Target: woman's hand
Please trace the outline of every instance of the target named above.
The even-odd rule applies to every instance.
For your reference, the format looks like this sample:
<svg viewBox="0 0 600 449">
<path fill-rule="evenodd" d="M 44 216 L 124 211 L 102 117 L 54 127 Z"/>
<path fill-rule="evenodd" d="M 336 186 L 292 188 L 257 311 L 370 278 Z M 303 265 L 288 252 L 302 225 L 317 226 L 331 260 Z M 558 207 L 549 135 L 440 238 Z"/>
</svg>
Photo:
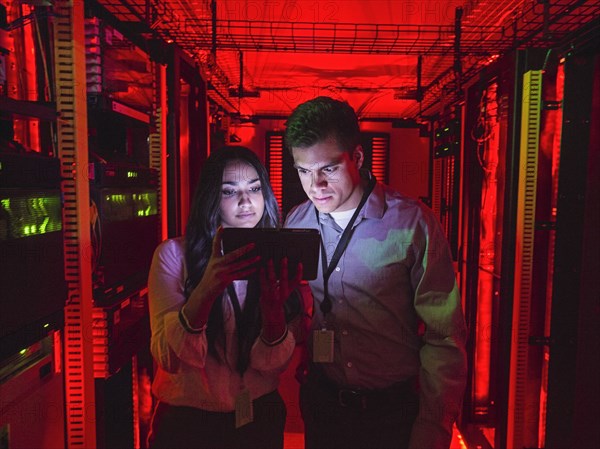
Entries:
<svg viewBox="0 0 600 449">
<path fill-rule="evenodd" d="M 284 304 L 294 289 L 298 288 L 302 279 L 302 263 L 298 264 L 296 275 L 293 279 L 288 279 L 288 261 L 285 257 L 281 263 L 280 279 L 277 279 L 272 260 L 268 261 L 267 267 L 260 270 L 260 276 L 261 292 L 260 303 L 262 318 L 262 337 L 267 343 L 275 341 L 285 333 L 286 327 L 284 308 Z"/>
<path fill-rule="evenodd" d="M 211 307 L 216 299 L 225 289 L 232 282 L 237 279 L 244 279 L 257 270 L 257 263 L 260 259 L 259 255 L 248 259 L 243 257 L 255 247 L 253 243 L 244 246 L 224 255 L 222 254 L 221 247 L 223 227 L 219 227 L 213 239 L 211 255 L 202 278 L 192 293 L 189 300 L 185 305 L 185 315 L 193 327 L 201 327 L 207 322 Z"/>
</svg>

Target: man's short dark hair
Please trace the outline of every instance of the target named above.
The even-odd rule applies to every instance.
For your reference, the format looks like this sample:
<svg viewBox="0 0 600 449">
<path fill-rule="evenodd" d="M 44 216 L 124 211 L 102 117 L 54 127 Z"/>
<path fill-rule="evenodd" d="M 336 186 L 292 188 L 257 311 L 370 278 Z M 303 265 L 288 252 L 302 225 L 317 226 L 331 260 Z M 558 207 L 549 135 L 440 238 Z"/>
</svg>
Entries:
<svg viewBox="0 0 600 449">
<path fill-rule="evenodd" d="M 352 152 L 360 142 L 360 131 L 356 114 L 354 110 L 347 102 L 338 100 L 325 96 L 320 96 L 296 106 L 286 123 L 286 130 L 285 139 L 286 145 L 290 152 L 295 148 L 306 148 L 331 138 L 335 140 L 341 149 Z"/>
</svg>

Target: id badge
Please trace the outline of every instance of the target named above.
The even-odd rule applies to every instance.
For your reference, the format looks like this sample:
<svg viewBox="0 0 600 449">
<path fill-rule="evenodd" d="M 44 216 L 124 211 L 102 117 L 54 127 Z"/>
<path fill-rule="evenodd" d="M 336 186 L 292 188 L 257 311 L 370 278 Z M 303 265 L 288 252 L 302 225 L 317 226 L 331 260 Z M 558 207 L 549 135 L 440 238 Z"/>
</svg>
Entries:
<svg viewBox="0 0 600 449">
<path fill-rule="evenodd" d="M 249 390 L 245 388 L 240 391 L 235 400 L 235 412 L 236 428 L 239 428 L 253 421 L 253 407 L 251 398 Z"/>
<path fill-rule="evenodd" d="M 321 330 L 313 330 L 313 363 L 332 363 L 334 359 L 334 330 L 321 329 Z"/>
</svg>

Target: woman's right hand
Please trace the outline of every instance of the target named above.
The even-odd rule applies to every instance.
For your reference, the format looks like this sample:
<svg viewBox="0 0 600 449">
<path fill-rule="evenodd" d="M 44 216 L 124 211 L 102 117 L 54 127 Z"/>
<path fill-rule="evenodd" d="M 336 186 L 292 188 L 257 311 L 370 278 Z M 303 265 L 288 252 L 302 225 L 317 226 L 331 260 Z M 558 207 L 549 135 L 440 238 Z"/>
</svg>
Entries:
<svg viewBox="0 0 600 449">
<path fill-rule="evenodd" d="M 231 282 L 238 279 L 244 279 L 258 270 L 259 255 L 249 258 L 243 257 L 255 247 L 254 243 L 248 244 L 223 256 L 221 246 L 223 229 L 220 225 L 213 239 L 211 255 L 202 278 L 194 290 L 185 306 L 185 315 L 194 327 L 200 327 L 206 323 L 213 303 Z"/>
</svg>

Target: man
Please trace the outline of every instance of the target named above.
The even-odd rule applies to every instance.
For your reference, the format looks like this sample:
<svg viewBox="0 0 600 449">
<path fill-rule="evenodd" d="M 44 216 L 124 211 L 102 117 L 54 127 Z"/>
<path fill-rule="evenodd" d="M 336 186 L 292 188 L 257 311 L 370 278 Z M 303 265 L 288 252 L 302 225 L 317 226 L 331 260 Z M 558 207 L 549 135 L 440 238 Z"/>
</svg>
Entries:
<svg viewBox="0 0 600 449">
<path fill-rule="evenodd" d="M 305 425 L 306 447 L 310 449 L 353 448 L 449 448 L 453 424 L 460 410 L 466 377 L 466 360 L 464 346 L 466 331 L 448 245 L 435 216 L 419 201 L 409 198 L 376 181 L 367 173 L 360 173 L 364 158 L 356 114 L 348 104 L 328 97 L 319 97 L 297 106 L 287 122 L 286 143 L 292 154 L 303 188 L 309 199 L 291 211 L 285 224 L 289 228 L 319 228 L 322 237 L 321 258 L 318 278 L 310 283 L 314 298 L 313 335 L 308 340 L 310 363 L 308 375 L 301 389 L 301 407 Z"/>
</svg>

